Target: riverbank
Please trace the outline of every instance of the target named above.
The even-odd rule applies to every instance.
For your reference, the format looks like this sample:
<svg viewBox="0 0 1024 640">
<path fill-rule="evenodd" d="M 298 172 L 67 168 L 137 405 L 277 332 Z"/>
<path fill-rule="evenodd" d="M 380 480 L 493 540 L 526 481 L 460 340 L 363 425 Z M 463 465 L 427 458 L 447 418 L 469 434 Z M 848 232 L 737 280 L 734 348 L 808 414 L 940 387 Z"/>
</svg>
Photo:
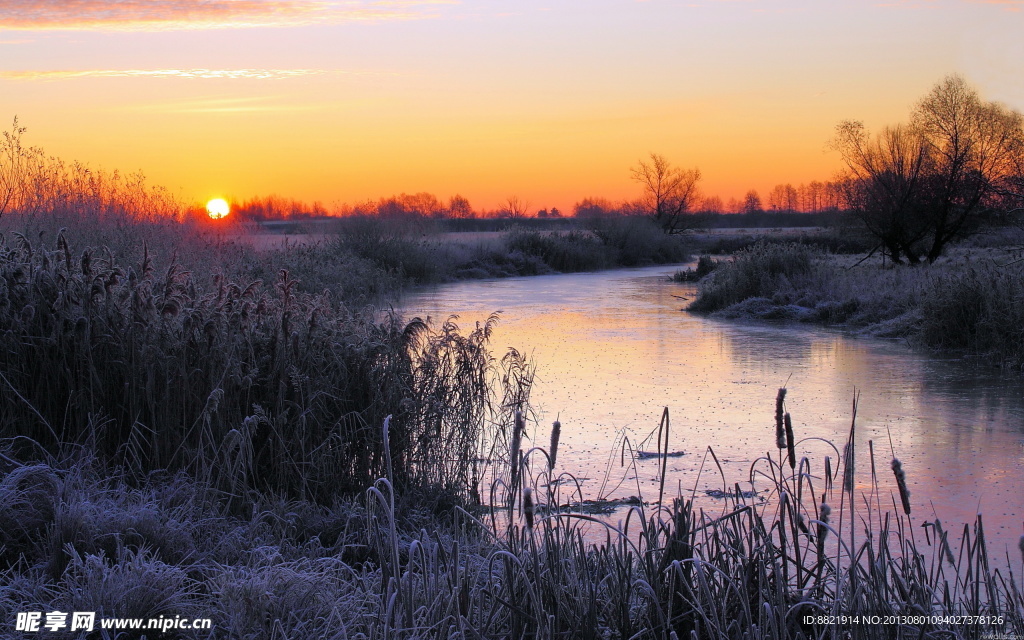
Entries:
<svg viewBox="0 0 1024 640">
<path fill-rule="evenodd" d="M 933 265 L 894 268 L 863 256 L 840 256 L 824 253 L 806 245 L 761 243 L 735 253 L 698 284 L 698 296 L 688 308 L 692 311 L 728 319 L 785 320 L 845 327 L 870 336 L 905 339 L 916 345 L 979 359 L 1017 371 L 1024 365 L 1024 337 L 1019 328 L 1024 325 L 1024 264 L 1012 246 L 958 247 Z"/>
</svg>

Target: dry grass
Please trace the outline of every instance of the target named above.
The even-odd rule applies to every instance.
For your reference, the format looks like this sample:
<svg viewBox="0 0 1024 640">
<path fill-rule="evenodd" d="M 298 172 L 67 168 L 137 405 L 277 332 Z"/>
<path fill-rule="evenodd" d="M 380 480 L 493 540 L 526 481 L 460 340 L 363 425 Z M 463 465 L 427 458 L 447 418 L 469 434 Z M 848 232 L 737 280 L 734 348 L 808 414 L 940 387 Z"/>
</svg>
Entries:
<svg viewBox="0 0 1024 640">
<path fill-rule="evenodd" d="M 1024 263 L 1012 252 L 990 248 L 957 250 L 933 265 L 916 268 L 892 268 L 858 258 L 816 252 L 801 245 L 761 244 L 737 253 L 700 284 L 698 297 L 689 309 L 701 312 L 714 312 L 724 317 L 753 317 L 846 325 L 876 336 L 905 338 L 924 346 L 978 356 L 1015 370 L 1024 365 L 1024 292 Z"/>
<path fill-rule="evenodd" d="M 869 446 L 870 477 L 853 476 L 854 451 L 827 444 L 824 467 L 807 458 L 792 460 L 787 446 L 754 462 L 749 477 L 769 502 L 749 501 L 723 483 L 725 506 L 714 514 L 695 509 L 687 496 L 632 507 L 618 524 L 553 508 L 571 497 L 549 482 L 559 474 L 542 448 L 533 448 L 519 456 L 523 495 L 511 520 L 487 522 L 461 509 L 444 523 L 407 504 L 387 476 L 377 480 L 361 500 L 322 506 L 250 492 L 251 513 L 231 513 L 224 499 L 186 476 L 156 479 L 134 488 L 127 477 L 103 477 L 95 465 L 82 460 L 67 468 L 9 466 L 0 485 L 22 499 L 2 502 L 0 518 L 13 509 L 36 526 L 37 540 L 7 551 L 0 612 L 7 621 L 19 610 L 95 609 L 109 615 L 211 616 L 216 626 L 208 638 L 296 638 L 531 637 L 542 638 L 827 638 L 849 629 L 858 637 L 976 638 L 988 633 L 1024 633 L 1024 602 L 1018 580 L 1024 559 L 988 550 L 982 517 L 955 536 L 934 519 L 922 530 L 886 491 L 887 484 L 876 475 L 875 446 Z M 861 624 L 833 625 L 805 621 L 804 615 L 860 616 Z M 46 569 L 61 541 L 67 559 L 58 571 Z M 905 616 L 900 624 L 865 623 L 867 616 Z M 585 527 L 604 529 L 604 543 L 592 544 Z M 952 616 L 988 616 L 985 623 L 967 622 Z M 24 505 L 38 505 L 35 514 L 26 514 Z"/>
</svg>

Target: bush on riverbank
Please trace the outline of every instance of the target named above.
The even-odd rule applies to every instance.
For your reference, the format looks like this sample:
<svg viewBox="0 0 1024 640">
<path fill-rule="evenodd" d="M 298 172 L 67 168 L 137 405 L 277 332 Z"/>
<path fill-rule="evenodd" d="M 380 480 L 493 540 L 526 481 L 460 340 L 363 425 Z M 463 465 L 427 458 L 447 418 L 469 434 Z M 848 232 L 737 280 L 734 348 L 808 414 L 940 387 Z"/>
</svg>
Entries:
<svg viewBox="0 0 1024 640">
<path fill-rule="evenodd" d="M 846 325 L 882 337 L 904 337 L 925 346 L 983 356 L 993 362 L 1018 369 L 1024 362 L 1024 295 L 1024 263 L 991 259 L 996 254 L 980 255 L 956 254 L 929 267 L 888 269 L 875 264 L 860 264 L 847 260 L 845 265 L 835 256 L 812 253 L 798 245 L 763 244 L 740 252 L 703 281 L 689 310 L 732 318 L 748 317 Z"/>
<path fill-rule="evenodd" d="M 789 287 L 792 279 L 810 274 L 817 254 L 807 246 L 795 243 L 782 244 L 759 242 L 752 246 L 737 252 L 733 260 L 720 265 L 715 270 L 713 276 L 702 283 L 699 295 L 690 306 L 691 310 L 699 312 L 712 312 L 754 297 L 768 297 L 775 291 Z"/>
</svg>

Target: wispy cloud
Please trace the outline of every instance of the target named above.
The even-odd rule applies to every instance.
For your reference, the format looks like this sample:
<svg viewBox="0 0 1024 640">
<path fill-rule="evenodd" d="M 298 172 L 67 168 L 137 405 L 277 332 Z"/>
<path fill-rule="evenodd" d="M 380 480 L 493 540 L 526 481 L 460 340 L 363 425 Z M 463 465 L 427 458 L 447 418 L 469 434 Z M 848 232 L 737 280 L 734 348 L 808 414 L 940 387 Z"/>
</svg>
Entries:
<svg viewBox="0 0 1024 640">
<path fill-rule="evenodd" d="M 275 97 L 269 96 L 261 97 L 225 98 L 197 100 L 162 104 L 136 105 L 127 107 L 128 110 L 141 111 L 155 111 L 169 113 L 195 114 L 199 113 L 210 114 L 228 114 L 308 110 L 315 108 L 311 105 L 303 105 L 283 104 Z"/>
<path fill-rule="evenodd" d="M 144 112 L 174 114 L 256 114 L 282 112 L 307 112 L 344 109 L 361 104 L 358 100 L 322 102 L 296 102 L 291 95 L 266 95 L 264 96 L 208 98 L 203 99 L 153 103 L 133 103 L 120 105 L 112 108 L 120 111 L 131 112 Z"/>
<path fill-rule="evenodd" d="M 195 68 L 197 69 L 113 70 L 51 70 L 29 71 L 0 71 L 0 78 L 20 80 L 56 80 L 95 77 L 137 78 L 141 77 L 203 79 L 283 79 L 326 74 L 368 75 L 373 72 L 356 72 L 316 69 L 215 69 Z"/>
<path fill-rule="evenodd" d="M 1007 11 L 1021 11 L 1024 7 L 1024 0 L 969 0 L 975 4 L 986 4 L 1003 6 Z"/>
<path fill-rule="evenodd" d="M 457 0 L 6 0 L 0 4 L 0 29 L 37 30 L 105 30 L 150 31 L 207 28 L 230 28 L 295 26 L 307 24 L 364 21 L 420 19 L 433 16 L 440 5 L 458 4 Z"/>
</svg>

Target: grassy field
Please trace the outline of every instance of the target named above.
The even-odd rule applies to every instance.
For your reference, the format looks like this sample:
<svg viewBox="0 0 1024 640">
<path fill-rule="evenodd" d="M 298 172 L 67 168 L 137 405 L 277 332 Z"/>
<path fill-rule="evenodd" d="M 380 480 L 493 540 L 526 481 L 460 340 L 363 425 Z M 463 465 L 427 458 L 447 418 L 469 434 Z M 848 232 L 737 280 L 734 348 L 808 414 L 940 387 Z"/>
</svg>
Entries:
<svg viewBox="0 0 1024 640">
<path fill-rule="evenodd" d="M 371 221 L 327 242 L 257 250 L 199 226 L 156 218 L 76 215 L 6 219 L 0 256 L 0 635 L 10 637 L 19 611 L 97 611 L 101 617 L 212 618 L 213 629 L 176 635 L 199 638 L 839 638 L 839 629 L 814 615 L 903 616 L 901 625 L 851 625 L 857 637 L 979 637 L 986 632 L 1024 633 L 1024 548 L 1005 558 L 986 548 L 983 519 L 955 534 L 933 521 L 922 531 L 900 507 L 900 497 L 880 495 L 878 475 L 899 462 L 879 459 L 870 478 L 853 478 L 854 456 L 876 455 L 834 445 L 835 457 L 796 460 L 783 390 L 776 402 L 777 452 L 753 462 L 750 477 L 769 501 L 755 504 L 732 486 L 720 513 L 695 512 L 685 494 L 659 493 L 628 509 L 618 525 L 572 510 L 574 483 L 558 468 L 558 428 L 546 444 L 523 441 L 534 366 L 516 351 L 494 357 L 487 346 L 494 320 L 470 330 L 395 317 L 367 303 L 413 283 L 491 273 L 495 265 L 519 273 L 543 269 L 571 270 L 677 258 L 678 245 L 626 221 L 607 222 L 584 233 L 510 232 L 496 251 L 475 246 L 439 250 L 432 242 Z M 754 246 L 736 260 L 765 260 L 768 284 L 812 278 L 821 264 L 814 249 Z M 583 527 L 603 527 L 604 543 L 585 540 Z M 658 439 L 666 443 L 672 426 L 666 409 Z"/>
</svg>

